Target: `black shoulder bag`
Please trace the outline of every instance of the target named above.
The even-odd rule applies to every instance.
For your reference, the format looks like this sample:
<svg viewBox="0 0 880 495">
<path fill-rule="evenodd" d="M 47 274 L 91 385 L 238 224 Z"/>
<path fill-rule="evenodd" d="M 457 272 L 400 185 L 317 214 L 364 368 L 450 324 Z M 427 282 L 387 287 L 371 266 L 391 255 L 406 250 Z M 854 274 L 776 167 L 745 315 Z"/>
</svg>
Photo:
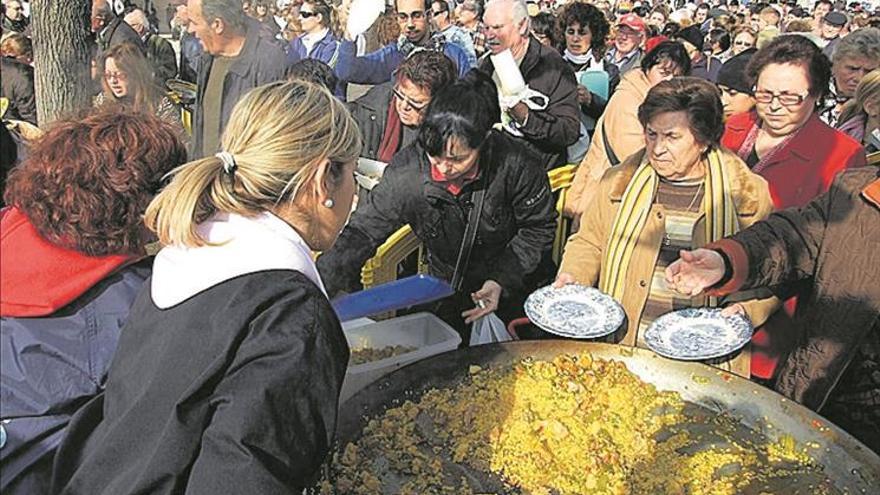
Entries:
<svg viewBox="0 0 880 495">
<path fill-rule="evenodd" d="M 478 228 L 485 195 L 485 188 L 481 188 L 473 193 L 473 206 L 469 214 L 466 227 L 451 283 L 452 288 L 456 292 L 460 291 L 464 278 L 464 274 L 468 267 L 471 254 Z"/>
<path fill-rule="evenodd" d="M 608 139 L 605 127 L 605 121 L 603 120 L 601 132 L 606 155 L 607 158 L 612 166 L 616 166 L 620 164 L 620 160 L 619 159 L 613 150 Z"/>
</svg>

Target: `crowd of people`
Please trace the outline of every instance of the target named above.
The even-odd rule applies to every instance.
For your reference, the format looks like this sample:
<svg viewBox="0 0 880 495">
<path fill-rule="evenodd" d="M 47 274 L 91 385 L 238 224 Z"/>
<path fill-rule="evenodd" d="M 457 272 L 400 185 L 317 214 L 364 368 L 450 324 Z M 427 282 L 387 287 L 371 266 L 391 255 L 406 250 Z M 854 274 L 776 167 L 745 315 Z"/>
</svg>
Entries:
<svg viewBox="0 0 880 495">
<path fill-rule="evenodd" d="M 578 284 L 596 287 L 622 304 L 627 322 L 608 341 L 645 348 L 644 331 L 659 316 L 682 308 L 716 306 L 748 318 L 757 330 L 749 346 L 709 363 L 765 385 L 825 416 L 880 453 L 880 136 L 880 6 L 863 3 L 713 0 L 709 3 L 585 0 L 389 0 L 383 10 L 363 0 L 171 0 L 162 23 L 153 2 L 91 0 L 93 106 L 53 122 L 39 121 L 35 76 L 31 1 L 3 0 L 2 24 L 0 289 L 0 489 L 5 493 L 296 493 L 312 483 L 332 443 L 349 350 L 329 300 L 361 288 L 361 266 L 392 233 L 408 224 L 422 244 L 428 273 L 451 283 L 454 295 L 424 306 L 469 340 L 473 322 L 494 314 L 506 324 L 524 317 L 523 300 L 540 286 Z M 386 167 L 372 190 L 357 185 L 353 175 L 363 158 Z M 569 164 L 577 168 L 562 201 L 547 174 Z M 570 235 L 556 267 L 552 246 L 561 222 Z M 542 339 L 550 335 L 527 324 L 519 337 Z"/>
</svg>

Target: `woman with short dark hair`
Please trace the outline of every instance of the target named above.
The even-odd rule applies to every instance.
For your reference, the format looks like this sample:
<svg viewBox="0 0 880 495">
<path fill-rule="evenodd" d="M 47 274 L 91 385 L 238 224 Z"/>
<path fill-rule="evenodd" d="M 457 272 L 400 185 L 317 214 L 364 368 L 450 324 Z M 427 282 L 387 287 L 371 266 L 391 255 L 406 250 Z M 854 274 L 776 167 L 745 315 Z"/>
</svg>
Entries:
<svg viewBox="0 0 880 495">
<path fill-rule="evenodd" d="M 565 213 L 577 220 L 592 198 L 599 180 L 604 172 L 610 167 L 618 164 L 637 151 L 644 145 L 643 133 L 637 114 L 638 108 L 651 88 L 662 81 L 688 74 L 691 68 L 690 60 L 683 46 L 679 42 L 666 41 L 659 44 L 645 55 L 641 61 L 641 70 L 632 70 L 624 75 L 615 93 L 611 98 L 605 112 L 596 124 L 596 130 L 588 151 L 577 170 L 575 178 L 566 200 Z"/>
<path fill-rule="evenodd" d="M 844 169 L 861 166 L 866 163 L 865 152 L 858 142 L 822 122 L 817 111 L 817 105 L 828 90 L 831 71 L 829 60 L 814 43 L 801 35 L 783 35 L 773 40 L 753 55 L 746 70 L 750 85 L 754 86 L 755 110 L 728 118 L 722 144 L 743 159 L 750 168 L 768 181 L 774 205 L 778 209 L 803 206 L 829 188 L 835 176 Z M 781 311 L 766 331 L 760 329 L 756 334 L 757 353 L 753 373 L 762 378 L 772 378 L 778 358 L 786 353 L 793 343 L 784 330 L 790 326 Z"/>
<path fill-rule="evenodd" d="M 740 159 L 719 145 L 723 129 L 721 101 L 716 87 L 700 78 L 682 77 L 659 83 L 651 89 L 638 111 L 638 118 L 644 129 L 644 148 L 604 174 L 591 203 L 585 211 L 581 228 L 568 240 L 555 286 L 574 283 L 595 286 L 621 303 L 627 315 L 628 325 L 619 341 L 625 345 L 644 347 L 643 334 L 653 320 L 668 312 L 684 308 L 720 304 L 715 300 L 677 297 L 664 282 L 662 275 L 666 267 L 678 257 L 679 250 L 702 246 L 764 218 L 772 209 L 766 182 L 748 170 Z M 757 323 L 763 322 L 775 301 L 755 299 L 754 295 L 738 294 L 736 308 Z M 749 375 L 749 354 L 747 350 L 723 360 L 725 368 L 743 376 Z"/>
<path fill-rule="evenodd" d="M 426 248 L 430 274 L 451 283 L 456 290 L 454 295 L 429 308 L 461 333 L 464 342 L 469 342 L 470 322 L 494 311 L 505 322 L 520 316 L 526 295 L 551 279 L 553 270 L 545 255 L 553 243 L 556 215 L 547 177 L 542 165 L 517 141 L 492 127 L 500 121 L 500 109 L 494 84 L 484 72 L 472 71 L 465 78 L 439 90 L 429 106 L 415 143 L 396 154 L 381 181 L 359 205 L 335 246 L 318 258 L 318 266 L 331 296 L 338 291 L 353 291 L 359 287 L 361 266 L 395 230 L 408 223 Z M 476 237 L 469 241 L 473 248 L 469 261 L 458 264 L 459 253 L 466 242 L 465 229 L 469 222 L 476 222 Z"/>
<path fill-rule="evenodd" d="M 57 122 L 31 150 L 28 159 L 10 172 L 4 200 L 11 206 L 0 210 L 0 288 L 0 324 L 2 340 L 0 415 L 5 442 L 0 454 L 3 467 L 0 488 L 4 494 L 48 493 L 53 456 L 72 416 L 85 401 L 104 390 L 104 380 L 131 305 L 150 272 L 152 260 L 146 258 L 145 245 L 153 240 L 142 219 L 147 206 L 163 184 L 163 177 L 186 159 L 186 151 L 173 127 L 152 115 L 114 107 L 78 119 Z"/>
</svg>

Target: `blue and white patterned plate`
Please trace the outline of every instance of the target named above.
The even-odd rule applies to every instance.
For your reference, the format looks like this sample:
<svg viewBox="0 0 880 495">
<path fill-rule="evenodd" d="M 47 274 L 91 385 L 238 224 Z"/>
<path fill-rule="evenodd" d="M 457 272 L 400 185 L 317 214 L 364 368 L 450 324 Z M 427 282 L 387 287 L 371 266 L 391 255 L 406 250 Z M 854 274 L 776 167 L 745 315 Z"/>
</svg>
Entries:
<svg viewBox="0 0 880 495">
<path fill-rule="evenodd" d="M 625 314 L 622 307 L 614 299 L 594 288 L 581 285 L 571 284 L 558 289 L 548 286 L 538 289 L 529 296 L 525 303 L 525 311 L 530 320 L 539 327 L 553 334 L 569 338 L 582 339 L 591 339 L 605 336 L 615 332 L 623 322 Z"/>
<path fill-rule="evenodd" d="M 740 315 L 725 317 L 721 315 L 721 308 L 688 308 L 663 315 L 655 320 L 645 332 L 644 341 L 650 349 L 662 356 L 679 360 L 705 360 L 721 357 L 737 351 L 749 342 L 753 333 L 753 326 L 745 316 Z"/>
</svg>

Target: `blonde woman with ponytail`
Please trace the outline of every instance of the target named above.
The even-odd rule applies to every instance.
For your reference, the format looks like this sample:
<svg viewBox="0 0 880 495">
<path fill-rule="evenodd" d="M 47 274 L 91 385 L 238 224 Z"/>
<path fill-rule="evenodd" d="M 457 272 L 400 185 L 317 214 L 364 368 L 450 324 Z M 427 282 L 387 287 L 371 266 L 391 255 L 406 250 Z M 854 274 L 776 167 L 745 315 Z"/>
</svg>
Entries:
<svg viewBox="0 0 880 495">
<path fill-rule="evenodd" d="M 109 374 L 105 395 L 87 404 L 73 421 L 59 452 L 61 469 L 55 472 L 55 491 L 66 494 L 168 493 L 209 494 L 296 494 L 309 484 L 328 451 L 335 429 L 338 396 L 348 359 L 348 347 L 312 259 L 312 251 L 329 249 L 348 217 L 355 187 L 352 173 L 361 148 L 358 129 L 342 103 L 321 87 L 300 81 L 266 85 L 252 90 L 236 106 L 222 138 L 222 152 L 174 169 L 169 183 L 147 208 L 146 221 L 165 247 L 157 254 L 152 278 L 133 306 Z"/>
</svg>

